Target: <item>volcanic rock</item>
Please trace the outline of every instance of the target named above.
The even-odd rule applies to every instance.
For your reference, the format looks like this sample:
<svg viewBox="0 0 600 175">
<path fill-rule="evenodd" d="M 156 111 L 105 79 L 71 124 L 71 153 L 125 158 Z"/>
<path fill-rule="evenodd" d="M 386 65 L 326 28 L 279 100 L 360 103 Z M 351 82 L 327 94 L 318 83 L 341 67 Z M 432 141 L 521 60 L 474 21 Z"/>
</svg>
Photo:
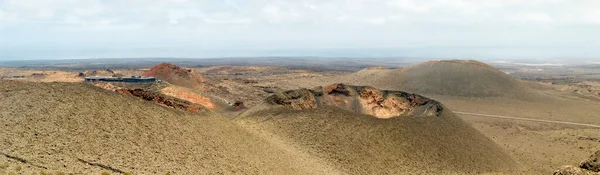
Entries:
<svg viewBox="0 0 600 175">
<path fill-rule="evenodd" d="M 564 166 L 554 172 L 554 175 L 600 175 L 600 151 L 597 151 L 593 154 L 589 157 L 589 158 L 582 161 L 576 166 L 570 165 Z"/>
<path fill-rule="evenodd" d="M 166 63 L 162 63 L 155 66 L 142 74 L 142 76 L 156 77 L 157 78 L 175 85 L 191 88 L 200 88 L 207 79 L 202 75 L 198 73 L 191 69 L 183 68 L 172 64 Z"/>
<path fill-rule="evenodd" d="M 442 105 L 438 102 L 416 94 L 412 94 L 400 91 L 391 91 L 379 90 L 371 87 L 363 86 L 353 86 L 339 83 L 322 87 L 318 87 L 314 89 L 305 89 L 291 90 L 278 93 L 267 98 L 266 102 L 273 105 L 278 105 L 297 110 L 310 109 L 317 108 L 324 105 L 335 106 L 350 111 L 374 116 L 380 118 L 388 118 L 398 116 L 437 116 L 443 109 Z"/>
<path fill-rule="evenodd" d="M 171 108 L 178 109 L 190 112 L 200 112 L 202 108 L 199 106 L 187 101 L 168 97 L 157 92 L 154 92 L 141 89 L 116 89 L 116 93 L 117 92 L 121 94 L 125 94 L 130 95 L 141 98 L 148 101 L 152 101 L 157 104 L 163 106 L 165 106 Z"/>
</svg>

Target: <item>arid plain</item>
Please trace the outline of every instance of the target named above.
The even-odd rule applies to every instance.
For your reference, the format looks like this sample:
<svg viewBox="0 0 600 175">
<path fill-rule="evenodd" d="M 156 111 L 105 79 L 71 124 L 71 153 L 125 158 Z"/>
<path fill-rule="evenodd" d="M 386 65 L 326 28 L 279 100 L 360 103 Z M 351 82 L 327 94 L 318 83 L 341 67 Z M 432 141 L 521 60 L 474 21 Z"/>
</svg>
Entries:
<svg viewBox="0 0 600 175">
<path fill-rule="evenodd" d="M 0 174 L 30 174 L 35 173 L 58 174 L 195 174 L 326 174 L 553 174 L 568 165 L 581 173 L 599 174 L 592 169 L 577 169 L 578 164 L 600 149 L 600 69 L 588 66 L 545 70 L 523 66 L 491 65 L 473 60 L 444 60 L 409 64 L 391 68 L 385 65 L 339 66 L 334 69 L 268 65 L 228 65 L 160 64 L 150 67 L 128 68 L 0 68 L 0 120 L 3 130 L 0 134 Z M 158 77 L 159 83 L 83 82 L 84 77 L 97 76 L 129 77 L 138 75 Z"/>
</svg>

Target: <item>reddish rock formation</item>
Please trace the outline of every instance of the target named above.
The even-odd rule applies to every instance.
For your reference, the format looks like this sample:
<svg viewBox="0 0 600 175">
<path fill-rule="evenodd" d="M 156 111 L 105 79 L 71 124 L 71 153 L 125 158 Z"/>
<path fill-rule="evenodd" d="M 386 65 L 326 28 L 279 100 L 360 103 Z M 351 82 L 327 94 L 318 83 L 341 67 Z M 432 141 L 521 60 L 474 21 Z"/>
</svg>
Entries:
<svg viewBox="0 0 600 175">
<path fill-rule="evenodd" d="M 350 91 L 346 85 L 339 83 L 338 84 L 334 84 L 323 87 L 323 92 L 326 94 L 339 94 L 349 96 L 350 94 L 351 96 Z"/>
<path fill-rule="evenodd" d="M 147 91 L 142 89 L 118 89 L 115 91 L 121 94 L 125 94 L 130 95 L 141 98 L 148 101 L 152 101 L 157 104 L 171 108 L 183 110 L 189 112 L 200 112 L 202 108 L 200 105 L 197 105 L 187 101 L 174 98 L 171 98 L 156 92 Z"/>
<path fill-rule="evenodd" d="M 172 64 L 166 63 L 162 63 L 155 66 L 142 74 L 142 76 L 146 76 L 155 77 L 159 79 L 170 83 L 176 85 L 191 88 L 199 88 L 203 86 L 203 83 L 208 80 L 202 75 L 198 73 L 193 70 L 180 67 Z"/>
<path fill-rule="evenodd" d="M 379 90 L 371 87 L 359 86 L 353 86 L 342 84 L 334 84 L 323 87 L 319 87 L 311 90 L 307 89 L 292 90 L 278 93 L 266 99 L 266 102 L 273 105 L 281 105 L 295 110 L 299 110 L 316 108 L 323 105 L 335 106 L 347 110 L 374 116 L 380 118 L 389 118 L 399 116 L 436 116 L 440 114 L 443 109 L 442 105 L 438 102 L 416 94 L 411 94 L 400 91 L 391 91 Z"/>
<path fill-rule="evenodd" d="M 213 102 L 213 100 L 207 97 L 200 94 L 189 91 L 184 88 L 180 88 L 175 86 L 170 86 L 160 90 L 160 92 L 168 96 L 174 97 L 177 98 L 194 103 L 199 104 L 209 109 L 213 110 L 219 107 Z"/>
<path fill-rule="evenodd" d="M 309 109 L 318 107 L 315 97 L 315 93 L 314 93 L 307 89 L 300 89 L 298 90 L 287 91 L 279 93 L 278 93 L 268 98 L 267 97 L 267 102 L 271 104 L 275 104 L 284 106 L 297 110 Z"/>
</svg>

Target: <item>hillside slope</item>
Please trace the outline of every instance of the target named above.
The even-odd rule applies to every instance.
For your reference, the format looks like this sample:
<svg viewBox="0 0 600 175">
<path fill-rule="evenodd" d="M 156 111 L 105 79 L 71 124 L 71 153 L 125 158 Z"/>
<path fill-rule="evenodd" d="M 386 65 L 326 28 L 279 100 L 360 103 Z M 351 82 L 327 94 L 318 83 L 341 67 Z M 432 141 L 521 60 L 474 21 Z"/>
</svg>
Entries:
<svg viewBox="0 0 600 175">
<path fill-rule="evenodd" d="M 472 97 L 509 96 L 516 96 L 523 95 L 527 88 L 521 85 L 520 82 L 501 71 L 487 64 L 472 60 L 444 60 L 440 61 L 431 61 L 400 69 L 390 72 L 376 79 L 373 83 L 377 87 L 389 89 L 399 89 L 410 92 L 424 94 L 446 95 Z"/>
<path fill-rule="evenodd" d="M 0 134 L 0 164 L 6 173 L 16 172 L 26 174 L 52 173 L 59 172 L 81 174 L 91 174 L 129 172 L 136 174 L 196 174 L 200 172 L 208 174 L 230 174 L 234 173 L 253 174 L 335 174 L 336 170 L 328 167 L 326 163 L 320 162 L 309 156 L 268 144 L 261 138 L 256 137 L 228 120 L 210 113 L 196 115 L 169 109 L 135 97 L 120 94 L 82 83 L 37 83 L 13 81 L 2 81 L 0 85 L 0 123 L 2 127 Z"/>
<path fill-rule="evenodd" d="M 475 174 L 489 172 L 504 172 L 520 169 L 516 162 L 492 141 L 487 138 L 457 117 L 448 110 L 444 109 L 433 115 L 404 115 L 393 117 L 387 116 L 379 118 L 372 115 L 364 115 L 369 112 L 358 113 L 348 106 L 359 105 L 355 108 L 364 109 L 364 104 L 350 103 L 344 102 L 348 95 L 337 93 L 332 94 L 324 91 L 324 97 L 310 98 L 310 96 L 295 95 L 291 92 L 283 92 L 267 99 L 263 105 L 250 109 L 235 120 L 241 125 L 266 135 L 272 135 L 275 140 L 295 145 L 310 154 L 331 162 L 337 167 L 347 173 L 354 174 Z M 393 107 L 384 105 L 380 107 L 393 111 L 402 111 L 399 106 Z M 307 101 L 322 101 L 315 105 L 308 105 Z M 321 102 L 326 98 L 334 99 L 333 102 Z M 281 103 L 273 103 L 273 98 L 280 99 Z M 299 89 L 296 94 L 301 94 L 307 90 Z M 418 109 L 422 107 L 418 105 L 410 108 Z M 426 104 L 433 104 L 438 103 L 434 101 Z M 285 96 L 289 98 L 281 98 L 276 96 Z M 349 86 L 352 90 L 358 87 Z M 392 94 L 401 92 L 387 92 Z M 348 104 L 339 106 L 335 104 Z M 360 99 L 364 97 L 354 97 Z"/>
<path fill-rule="evenodd" d="M 180 67 L 172 64 L 166 63 L 162 63 L 153 67 L 142 74 L 142 76 L 148 76 L 155 77 L 161 80 L 168 82 L 172 84 L 189 88 L 200 88 L 207 79 L 202 75 L 198 73 L 193 70 Z"/>
</svg>

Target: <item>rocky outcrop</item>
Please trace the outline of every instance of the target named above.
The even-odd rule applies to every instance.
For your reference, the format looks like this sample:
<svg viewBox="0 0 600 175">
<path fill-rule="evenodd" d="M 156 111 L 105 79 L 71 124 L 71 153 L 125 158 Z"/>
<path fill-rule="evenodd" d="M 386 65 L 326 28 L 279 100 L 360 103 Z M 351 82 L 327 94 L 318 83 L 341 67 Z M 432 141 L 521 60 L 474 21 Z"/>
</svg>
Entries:
<svg viewBox="0 0 600 175">
<path fill-rule="evenodd" d="M 416 94 L 412 94 L 400 91 L 391 91 L 381 90 L 365 86 L 354 86 L 342 84 L 333 84 L 323 87 L 319 87 L 312 89 L 303 89 L 293 90 L 277 93 L 267 98 L 266 102 L 272 105 L 277 105 L 286 107 L 291 109 L 298 110 L 317 108 L 324 105 L 334 106 L 354 112 L 370 115 L 379 118 L 389 118 L 399 116 L 438 116 L 444 107 L 438 102 Z"/>
<path fill-rule="evenodd" d="M 176 85 L 191 88 L 200 88 L 207 79 L 202 75 L 198 73 L 193 70 L 180 67 L 172 64 L 166 63 L 162 63 L 155 66 L 142 74 L 142 76 L 155 77 L 159 79 L 170 83 Z"/>
<path fill-rule="evenodd" d="M 591 155 L 588 159 L 581 161 L 577 166 L 569 165 L 561 167 L 560 169 L 554 172 L 554 175 L 600 175 L 600 151 L 596 151 L 595 153 Z"/>
<path fill-rule="evenodd" d="M 205 107 L 212 110 L 218 108 L 218 106 L 214 103 L 212 99 L 200 94 L 187 90 L 187 89 L 174 86 L 170 86 L 160 90 L 161 93 L 166 95 L 194 103 L 199 104 L 200 104 Z"/>
<path fill-rule="evenodd" d="M 157 92 L 154 92 L 141 89 L 117 89 L 116 92 L 123 94 L 131 95 L 148 101 L 152 101 L 157 104 L 163 106 L 171 108 L 178 109 L 189 112 L 200 112 L 203 108 L 199 105 L 197 105 L 187 101 L 168 97 Z"/>
<path fill-rule="evenodd" d="M 600 172 L 600 151 L 596 151 L 596 152 L 589 157 L 589 158 L 583 161 L 579 164 L 579 167 L 584 169 L 596 172 Z"/>
<path fill-rule="evenodd" d="M 298 90 L 292 90 L 279 93 L 276 94 L 267 98 L 266 101 L 271 104 L 277 105 L 281 105 L 293 109 L 298 110 L 309 109 L 318 107 L 315 95 L 316 96 L 323 95 L 316 92 L 306 89 L 300 89 Z"/>
<path fill-rule="evenodd" d="M 576 166 L 568 165 L 569 166 L 564 166 L 562 167 L 558 170 L 553 173 L 553 175 L 600 175 L 600 173 L 598 173 L 586 170 Z"/>
<path fill-rule="evenodd" d="M 232 105 L 231 103 L 230 110 L 233 111 L 241 111 L 247 109 L 247 108 L 242 101 L 236 100 Z"/>
</svg>

